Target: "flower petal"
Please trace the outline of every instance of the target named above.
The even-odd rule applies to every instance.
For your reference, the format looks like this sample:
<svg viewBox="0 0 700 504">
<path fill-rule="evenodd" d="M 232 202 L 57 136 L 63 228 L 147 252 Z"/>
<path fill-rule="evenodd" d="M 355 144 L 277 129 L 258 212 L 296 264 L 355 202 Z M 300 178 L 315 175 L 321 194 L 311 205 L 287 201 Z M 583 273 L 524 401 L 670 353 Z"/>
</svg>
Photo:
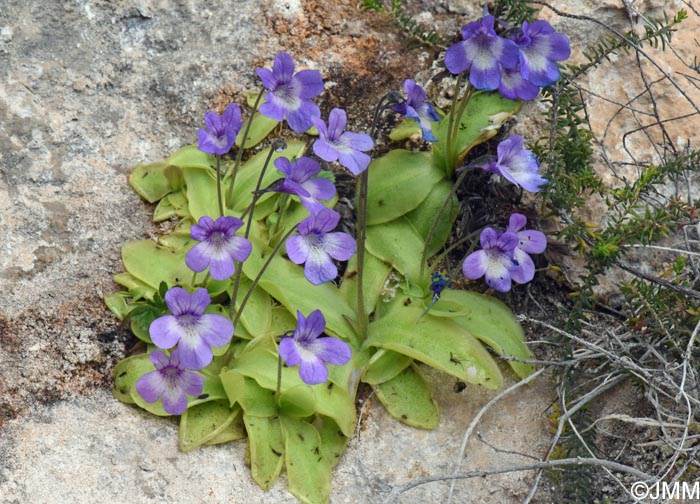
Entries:
<svg viewBox="0 0 700 504">
<path fill-rule="evenodd" d="M 313 150 L 316 155 L 320 158 L 326 161 L 331 162 L 335 161 L 339 158 L 339 153 L 337 149 L 323 139 L 323 136 L 313 142 Z M 315 123 L 317 127 L 317 129 L 319 124 Z"/>
<path fill-rule="evenodd" d="M 210 247 L 207 243 L 203 242 L 197 244 L 188 251 L 185 257 L 185 263 L 193 272 L 202 272 L 208 267 L 211 259 L 211 255 L 209 251 Z"/>
<path fill-rule="evenodd" d="M 218 258 L 220 257 L 215 257 L 210 260 L 209 266 L 211 277 L 216 280 L 225 280 L 231 277 L 235 272 L 235 262 L 229 257 Z"/>
<path fill-rule="evenodd" d="M 299 89 L 299 97 L 303 99 L 311 99 L 321 94 L 324 89 L 324 83 L 320 72 L 316 70 L 301 70 L 293 77 L 300 84 Z"/>
<path fill-rule="evenodd" d="M 471 63 L 471 59 L 468 58 L 465 48 L 465 42 L 461 41 L 449 47 L 446 52 L 444 60 L 445 65 L 452 74 L 459 74 L 467 70 Z"/>
<path fill-rule="evenodd" d="M 304 274 L 308 281 L 314 285 L 319 285 L 332 280 L 336 278 L 338 274 L 337 268 L 328 254 L 318 249 L 312 249 L 305 264 Z"/>
<path fill-rule="evenodd" d="M 325 382 L 328 378 L 328 371 L 325 365 L 321 359 L 312 355 L 308 360 L 302 360 L 299 369 L 299 374 L 301 378 L 306 384 L 313 385 Z"/>
<path fill-rule="evenodd" d="M 312 119 L 320 117 L 320 110 L 317 105 L 307 100 L 303 100 L 298 108 L 294 110 L 288 110 L 286 114 L 286 118 L 289 125 L 292 130 L 298 133 L 302 133 L 311 128 L 314 124 Z"/>
<path fill-rule="evenodd" d="M 324 178 L 316 178 L 305 181 L 301 185 L 301 187 L 308 192 L 311 197 L 321 200 L 328 200 L 334 197 L 336 193 L 336 188 L 332 181 Z"/>
<path fill-rule="evenodd" d="M 269 90 L 273 90 L 276 86 L 277 82 L 272 71 L 266 68 L 259 68 L 255 71 L 263 82 L 263 86 Z"/>
<path fill-rule="evenodd" d="M 185 370 L 180 377 L 180 381 L 181 389 L 187 394 L 194 397 L 198 396 L 202 393 L 203 387 L 205 382 L 204 377 L 196 373 L 186 372 Z"/>
<path fill-rule="evenodd" d="M 317 309 L 311 312 L 308 317 L 304 318 L 300 311 L 298 313 L 299 321 L 295 333 L 295 337 L 297 340 L 306 341 L 312 340 L 318 337 L 325 329 L 326 325 L 326 321 L 321 311 Z"/>
<path fill-rule="evenodd" d="M 347 123 L 347 115 L 344 109 L 337 108 L 333 108 L 330 113 L 328 120 L 328 140 L 335 140 L 339 139 L 341 135 L 344 131 Z"/>
<path fill-rule="evenodd" d="M 322 338 L 318 338 L 314 343 L 314 353 L 322 360 L 335 365 L 343 365 L 350 361 L 352 354 L 350 346 L 345 342 L 337 338 L 331 337 L 324 337 Z"/>
<path fill-rule="evenodd" d="M 362 133 L 346 132 L 341 135 L 341 142 L 346 145 L 352 149 L 362 151 L 366 151 L 370 150 L 374 147 L 374 143 L 370 135 Z"/>
<path fill-rule="evenodd" d="M 140 396 L 147 402 L 152 403 L 156 402 L 164 393 L 166 386 L 163 376 L 159 371 L 152 371 L 141 376 L 137 381 L 135 387 Z"/>
<path fill-rule="evenodd" d="M 296 264 L 301 264 L 307 261 L 310 251 L 308 244 L 304 237 L 299 235 L 295 235 L 288 238 L 285 244 L 288 256 L 291 261 Z"/>
<path fill-rule="evenodd" d="M 184 334 L 184 329 L 179 325 L 175 316 L 171 315 L 164 315 L 154 320 L 149 327 L 149 334 L 154 344 L 161 348 L 168 349 L 174 347 Z"/>
<path fill-rule="evenodd" d="M 513 281 L 517 283 L 522 284 L 529 282 L 534 278 L 535 268 L 534 264 L 530 256 L 520 249 L 516 249 L 510 271 L 510 275 Z"/>
<path fill-rule="evenodd" d="M 190 300 L 190 307 L 188 312 L 192 314 L 199 315 L 203 314 L 211 302 L 211 298 L 206 288 L 199 288 L 191 295 Z"/>
<path fill-rule="evenodd" d="M 163 351 L 159 350 L 155 350 L 149 355 L 149 359 L 153 363 L 157 370 L 161 369 L 165 367 L 169 364 L 171 360 Z M 176 350 L 172 352 L 176 355 Z"/>
<path fill-rule="evenodd" d="M 287 108 L 277 102 L 272 94 L 268 93 L 265 98 L 266 102 L 260 105 L 258 111 L 263 115 L 279 122 L 282 122 L 286 113 L 287 113 Z"/>
<path fill-rule="evenodd" d="M 211 363 L 213 357 L 213 353 L 210 347 L 199 334 L 187 334 L 185 337 L 181 338 L 179 343 L 180 357 L 182 363 L 185 368 L 191 370 L 197 370 L 202 369 Z"/>
<path fill-rule="evenodd" d="M 334 232 L 324 235 L 321 247 L 327 253 L 334 259 L 341 261 L 345 261 L 350 259 L 355 254 L 356 246 L 355 240 L 349 234 L 342 232 Z"/>
<path fill-rule="evenodd" d="M 288 82 L 291 80 L 294 73 L 294 65 L 293 58 L 287 52 L 280 52 L 275 56 L 272 73 L 278 82 Z"/>
<path fill-rule="evenodd" d="M 171 386 L 166 388 L 162 396 L 164 410 L 173 415 L 181 415 L 187 408 L 187 399 L 184 392 L 178 387 Z"/>
<path fill-rule="evenodd" d="M 301 364 L 302 358 L 297 345 L 293 338 L 287 337 L 281 340 L 279 344 L 278 351 L 279 355 L 288 367 L 295 366 Z"/>
<path fill-rule="evenodd" d="M 359 151 L 355 150 L 351 150 L 349 153 L 341 152 L 339 153 L 338 158 L 341 164 L 347 168 L 356 176 L 365 171 L 371 162 L 370 156 Z"/>
<path fill-rule="evenodd" d="M 488 258 L 486 252 L 483 250 L 478 250 L 468 255 L 463 262 L 462 272 L 467 279 L 474 280 L 482 277 L 486 272 L 488 265 Z"/>
<path fill-rule="evenodd" d="M 523 251 L 529 254 L 535 254 L 542 253 L 546 249 L 547 243 L 546 237 L 542 232 L 534 230 L 525 230 L 517 233 L 519 240 L 518 248 Z"/>
<path fill-rule="evenodd" d="M 218 347 L 226 345 L 231 339 L 234 333 L 234 325 L 227 317 L 217 314 L 203 314 L 197 327 L 200 336 L 208 345 Z"/>
<path fill-rule="evenodd" d="M 513 213 L 510 217 L 508 226 L 506 230 L 510 232 L 517 232 L 523 229 L 527 223 L 527 219 L 524 215 L 517 213 Z"/>
</svg>

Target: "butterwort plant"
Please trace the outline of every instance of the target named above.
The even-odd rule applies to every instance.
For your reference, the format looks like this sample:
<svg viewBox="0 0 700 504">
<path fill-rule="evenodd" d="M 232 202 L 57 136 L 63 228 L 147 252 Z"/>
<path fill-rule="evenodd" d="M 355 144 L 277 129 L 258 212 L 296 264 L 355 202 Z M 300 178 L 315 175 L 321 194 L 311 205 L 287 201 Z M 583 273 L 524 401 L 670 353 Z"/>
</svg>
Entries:
<svg viewBox="0 0 700 504">
<path fill-rule="evenodd" d="M 513 135 L 483 150 L 495 153 L 468 163 L 471 148 L 488 141 L 518 109 L 519 101 L 555 80 L 557 63 L 568 53 L 568 39 L 537 21 L 513 29 L 489 14 L 463 27 L 461 40 L 449 48 L 443 64 L 457 76 L 454 102 L 443 114 L 434 108 L 426 91 L 409 75 L 403 77 L 403 92 L 390 91 L 373 112 L 369 132 L 350 122 L 346 110 L 335 106 L 323 111 L 315 101 L 325 90 L 321 71 L 298 66 L 290 53 L 278 53 L 269 67 L 256 69 L 261 85 L 251 111 L 230 103 L 222 113 L 207 111 L 195 145 L 183 147 L 161 162 L 136 166 L 129 182 L 148 201 L 155 204 L 154 221 L 172 221 L 156 240 L 131 240 L 121 248 L 125 271 L 114 278 L 125 290 L 108 295 L 105 302 L 118 317 L 129 322 L 146 351 L 121 360 L 114 369 L 114 396 L 159 416 L 180 416 L 180 447 L 185 451 L 212 444 L 246 439 L 253 479 L 268 490 L 286 466 L 289 490 L 303 502 L 324 503 L 330 500 L 332 470 L 356 426 L 356 396 L 361 382 L 372 388 L 376 398 L 395 419 L 417 428 L 435 428 L 440 416 L 421 368 L 427 365 L 472 385 L 498 389 L 504 378 L 493 354 L 518 358 L 507 362 L 516 375 L 526 377 L 534 368 L 520 361 L 533 358 L 517 320 L 497 296 L 533 279 L 536 270 L 532 256 L 546 250 L 545 235 L 529 226 L 523 213 L 512 213 L 505 228 L 496 219 L 480 232 L 480 248 L 455 262 L 454 254 L 470 247 L 479 230 L 459 239 L 453 232 L 459 208 L 472 204 L 458 199 L 460 185 L 476 171 L 459 167 L 480 168 L 535 195 L 547 182 L 539 163 L 521 136 Z M 399 114 L 426 142 L 421 149 L 405 150 L 399 127 L 385 138 L 384 113 Z M 485 278 L 488 290 L 476 281 L 461 291 L 446 264 L 472 281 Z M 356 184 L 355 191 L 335 188 L 336 174 Z M 373 149 L 377 143 L 387 147 L 380 156 Z"/>
</svg>

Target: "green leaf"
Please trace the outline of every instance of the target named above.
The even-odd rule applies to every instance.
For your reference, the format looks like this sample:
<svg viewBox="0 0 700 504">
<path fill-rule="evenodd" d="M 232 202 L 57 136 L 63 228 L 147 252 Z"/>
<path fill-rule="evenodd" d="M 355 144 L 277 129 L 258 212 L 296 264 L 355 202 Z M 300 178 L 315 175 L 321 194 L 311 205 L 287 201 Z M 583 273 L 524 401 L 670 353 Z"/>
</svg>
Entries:
<svg viewBox="0 0 700 504">
<path fill-rule="evenodd" d="M 245 143 L 245 149 L 249 149 L 256 146 L 266 138 L 280 123 L 275 120 L 256 112 L 253 117 L 252 123 Z M 243 135 L 246 131 L 249 119 L 246 119 L 241 128 L 235 142 L 236 147 L 240 148 L 243 140 Z"/>
<path fill-rule="evenodd" d="M 315 397 L 310 387 L 303 385 L 299 385 L 288 389 L 280 393 L 280 411 L 284 414 L 291 417 L 305 418 L 311 416 L 315 410 Z"/>
<path fill-rule="evenodd" d="M 392 379 L 375 387 L 375 393 L 390 415 L 402 422 L 411 426 L 424 429 L 433 429 L 437 427 L 439 422 L 439 413 L 437 404 L 432 397 L 430 387 L 416 366 L 414 365 L 409 367 Z"/>
<path fill-rule="evenodd" d="M 135 383 L 140 377 L 149 372 L 156 369 L 146 354 L 139 354 L 119 361 L 112 372 L 114 383 L 112 390 L 113 396 L 122 402 L 130 404 L 134 403 L 131 393 L 135 388 Z"/>
<path fill-rule="evenodd" d="M 185 251 L 161 246 L 150 240 L 126 241 L 122 248 L 122 260 L 127 271 L 134 277 L 155 290 L 163 280 L 170 286 L 178 285 L 191 280 L 192 273 L 184 262 Z"/>
<path fill-rule="evenodd" d="M 263 490 L 269 490 L 280 474 L 284 461 L 285 445 L 283 439 L 282 430 L 279 419 L 258 417 L 244 414 L 243 418 L 248 436 L 248 444 L 251 460 L 251 470 L 253 478 Z"/>
<path fill-rule="evenodd" d="M 155 222 L 161 222 L 176 216 L 183 217 L 188 217 L 189 215 L 188 201 L 183 191 L 179 191 L 168 194 L 161 199 L 154 211 L 153 220 Z"/>
<path fill-rule="evenodd" d="M 125 287 L 129 290 L 129 294 L 132 299 L 132 302 L 143 298 L 150 299 L 152 298 L 156 290 L 155 288 L 140 280 L 128 272 L 124 272 L 118 274 L 113 277 L 114 281 L 118 284 Z"/>
<path fill-rule="evenodd" d="M 240 407 L 231 408 L 226 400 L 221 400 L 210 401 L 188 408 L 181 416 L 179 430 L 179 445 L 181 450 L 185 452 L 191 451 L 207 443 L 216 438 L 221 439 L 224 432 L 231 436 L 239 433 L 234 430 L 229 429 L 242 412 Z"/>
<path fill-rule="evenodd" d="M 128 315 L 130 309 L 126 302 L 126 297 L 129 297 L 128 293 L 122 291 L 109 294 L 104 297 L 104 301 L 109 310 L 121 321 Z"/>
<path fill-rule="evenodd" d="M 374 311 L 383 287 L 392 268 L 383 261 L 371 254 L 365 254 L 364 265 L 363 285 L 365 310 L 370 314 Z M 357 254 L 348 261 L 343 280 L 339 288 L 340 293 L 354 312 L 356 311 L 357 299 L 357 285 L 358 281 L 357 268 Z"/>
<path fill-rule="evenodd" d="M 363 374 L 362 381 L 371 385 L 377 385 L 389 381 L 395 377 L 410 365 L 413 361 L 411 358 L 403 354 L 388 350 L 380 349 L 370 358 L 368 365 Z"/>
<path fill-rule="evenodd" d="M 400 150 L 391 150 L 385 155 L 373 161 L 368 168 L 368 198 L 367 207 L 368 211 L 367 220 L 368 225 L 378 224 L 391 221 L 409 212 L 418 206 L 427 196 L 434 185 L 444 178 L 444 174 L 432 163 L 432 159 L 429 153 Z"/>
<path fill-rule="evenodd" d="M 285 446 L 285 461 L 289 487 L 290 492 L 303 503 L 310 504 L 322 504 L 330 501 L 332 464 L 323 456 L 320 434 L 313 425 L 301 420 L 280 416 Z"/>
<path fill-rule="evenodd" d="M 345 434 L 349 436 L 353 433 L 356 413 L 353 399 L 348 391 L 349 383 L 336 384 L 329 382 L 311 386 L 303 383 L 298 374 L 298 368 L 282 367 L 281 389 L 283 392 L 298 386 L 305 386 L 312 392 L 315 402 L 314 410 L 319 413 L 333 418 Z M 277 386 L 277 366 L 278 356 L 276 350 L 265 342 L 256 346 L 252 341 L 247 348 L 232 362 L 231 369 L 247 377 L 254 379 L 260 386 L 271 391 L 275 390 Z M 222 375 L 222 381 L 228 393 L 227 385 Z M 247 412 L 246 406 L 242 404 L 243 408 Z"/>
<path fill-rule="evenodd" d="M 218 201 L 216 186 L 216 173 L 214 170 L 186 169 L 183 174 L 186 185 L 186 192 L 190 215 L 197 221 L 205 215 L 215 218 L 219 216 Z M 222 198 L 226 188 L 222 186 Z"/>
<path fill-rule="evenodd" d="M 502 385 L 502 377 L 499 369 L 491 356 L 473 336 L 450 319 L 425 316 L 419 320 L 423 311 L 417 303 L 408 303 L 404 300 L 398 299 L 393 302 L 392 310 L 385 316 L 370 324 L 366 345 L 378 347 L 401 353 L 468 382 L 480 384 L 495 389 Z"/>
<path fill-rule="evenodd" d="M 248 332 L 254 337 L 260 336 L 268 333 L 270 329 L 272 318 L 272 300 L 268 293 L 258 286 L 256 286 L 246 304 L 240 318 L 240 321 Z M 252 284 L 252 281 L 242 276 L 239 288 L 236 305 L 237 310 Z M 229 296 L 232 296 L 233 286 L 232 284 L 228 290 Z"/>
<path fill-rule="evenodd" d="M 422 138 L 422 131 L 419 123 L 415 119 L 405 118 L 389 133 L 389 138 L 393 141 L 397 141 L 404 140 L 409 138 L 419 140 Z"/>
<path fill-rule="evenodd" d="M 242 439 L 246 437 L 246 431 L 243 422 L 242 414 L 240 414 L 224 429 L 223 429 L 207 440 L 204 444 L 209 445 L 221 444 Z M 239 412 L 241 408 L 237 408 Z"/>
<path fill-rule="evenodd" d="M 231 405 L 238 403 L 246 414 L 258 417 L 272 417 L 277 415 L 278 411 L 277 405 L 274 398 L 274 391 L 260 386 L 254 379 L 246 377 L 237 371 L 229 369 L 220 374 L 221 382 L 229 399 Z"/>
<path fill-rule="evenodd" d="M 382 260 L 407 277 L 413 283 L 418 284 L 425 283 L 419 278 L 420 270 L 420 263 L 424 242 L 406 218 L 402 217 L 396 220 L 382 224 L 367 227 L 366 249 L 373 255 Z"/>
<path fill-rule="evenodd" d="M 169 193 L 179 188 L 180 184 L 179 177 L 179 169 L 164 161 L 148 164 L 140 164 L 135 167 L 128 176 L 128 180 L 133 189 L 143 198 L 150 203 L 154 203 L 162 198 Z"/>
<path fill-rule="evenodd" d="M 462 162 L 471 149 L 495 136 L 502 124 L 519 110 L 521 103 L 503 97 L 497 92 L 478 92 L 473 94 L 460 119 L 460 127 L 457 135 L 455 151 L 457 155 L 454 166 L 449 166 L 445 151 L 447 144 L 447 139 L 449 120 L 449 113 L 434 126 L 433 132 L 438 141 L 433 144 L 433 155 L 437 166 L 451 174 Z"/>
<path fill-rule="evenodd" d="M 167 164 L 181 168 L 196 168 L 208 170 L 213 169 L 215 165 L 214 156 L 199 150 L 197 145 L 188 145 L 177 150 L 166 159 Z"/>
<path fill-rule="evenodd" d="M 428 196 L 414 210 L 407 214 L 406 218 L 425 242 L 430 231 L 433 227 L 434 221 L 445 201 L 449 198 L 450 202 L 442 217 L 435 227 L 428 251 L 428 257 L 435 255 L 444 245 L 449 237 L 454 223 L 459 213 L 460 206 L 457 197 L 450 194 L 452 186 L 448 181 L 443 180 L 434 186 Z"/>
<path fill-rule="evenodd" d="M 499 354 L 524 359 L 530 359 L 535 358 L 525 343 L 526 339 L 522 328 L 510 308 L 499 300 L 493 297 L 470 291 L 452 290 L 445 290 L 435 307 L 440 309 L 449 303 L 453 306 L 467 311 L 466 315 L 450 318 L 455 323 L 491 347 Z M 533 365 L 512 361 L 507 362 L 522 379 L 535 371 Z M 439 312 L 434 314 L 430 312 L 437 317 Z"/>
<path fill-rule="evenodd" d="M 207 402 L 228 399 L 228 397 L 219 378 L 210 376 L 206 374 L 203 389 L 200 395 L 192 398 L 188 400 L 188 408 L 191 408 Z M 209 370 L 211 365 L 204 369 Z"/>
<path fill-rule="evenodd" d="M 260 280 L 259 285 L 291 313 L 296 313 L 297 309 L 306 316 L 314 310 L 319 309 L 323 312 L 327 324 L 326 331 L 352 342 L 355 336 L 344 316 L 354 319 L 355 315 L 335 285 L 327 283 L 313 287 L 304 276 L 303 267 L 295 264 L 277 255 L 272 260 Z M 243 272 L 249 279 L 254 279 L 264 265 L 266 258 L 262 253 L 263 247 L 260 243 L 254 243 L 253 251 L 247 260 L 243 264 Z"/>
<path fill-rule="evenodd" d="M 321 446 L 323 455 L 330 463 L 332 468 L 336 465 L 345 451 L 349 438 L 345 436 L 339 428 L 335 421 L 328 417 L 321 416 L 316 423 L 320 423 L 318 430 L 321 440 Z"/>
</svg>

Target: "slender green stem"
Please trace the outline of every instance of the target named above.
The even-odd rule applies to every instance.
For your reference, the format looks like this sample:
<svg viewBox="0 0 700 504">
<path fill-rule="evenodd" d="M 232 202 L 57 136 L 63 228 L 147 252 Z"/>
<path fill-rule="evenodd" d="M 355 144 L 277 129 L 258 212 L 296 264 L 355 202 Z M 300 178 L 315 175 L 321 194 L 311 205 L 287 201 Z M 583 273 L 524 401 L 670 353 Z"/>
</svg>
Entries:
<svg viewBox="0 0 700 504">
<path fill-rule="evenodd" d="M 453 109 L 456 120 L 451 116 L 451 128 L 448 127 L 448 145 L 449 151 L 447 171 L 448 178 L 452 177 L 457 167 L 458 148 L 457 141 L 459 131 L 462 123 L 461 119 L 471 98 L 473 89 L 468 82 L 465 91 L 458 101 L 453 104 Z"/>
<path fill-rule="evenodd" d="M 255 101 L 251 115 L 246 125 L 244 132 L 234 165 L 232 169 L 231 180 L 226 197 L 227 205 L 230 208 L 233 203 L 232 201 L 234 188 L 237 175 L 241 162 L 243 153 L 253 120 L 255 114 L 258 108 L 260 102 L 266 90 L 264 87 L 260 91 Z"/>
<path fill-rule="evenodd" d="M 250 218 L 246 226 L 245 237 L 248 238 L 253 218 L 254 208 L 262 194 L 260 192 L 262 183 L 266 172 L 274 152 L 286 149 L 287 146 L 283 139 L 276 139 L 271 145 L 270 150 L 257 181 L 255 190 L 253 194 L 253 199 L 251 203 L 242 214 L 241 219 L 243 221 L 250 212 Z"/>
<path fill-rule="evenodd" d="M 273 237 L 279 232 L 281 224 L 283 220 L 284 214 L 287 208 L 290 197 L 291 194 L 285 193 L 281 200 L 279 209 L 277 222 L 275 224 L 271 236 Z"/>
<path fill-rule="evenodd" d="M 451 201 L 452 196 L 454 195 L 466 176 L 469 170 L 465 168 L 462 172 L 455 183 L 452 187 L 450 192 L 443 203 L 439 211 L 435 217 L 426 238 L 421 258 L 419 278 L 422 279 L 424 275 L 428 252 L 431 243 L 438 225 Z"/>
<path fill-rule="evenodd" d="M 481 227 L 454 243 L 440 254 L 436 256 L 433 262 L 429 266 L 429 271 L 434 271 L 442 260 L 446 256 L 455 249 L 460 246 L 466 241 L 473 239 L 477 235 L 484 229 Z"/>
<path fill-rule="evenodd" d="M 280 241 L 270 254 L 256 277 L 253 281 L 248 291 L 242 301 L 239 307 L 233 322 L 235 326 L 240 318 L 243 310 L 252 293 L 257 286 L 262 276 L 277 252 L 278 252 L 285 241 L 297 228 L 292 227 Z"/>
<path fill-rule="evenodd" d="M 358 335 L 361 342 L 366 339 L 369 320 L 364 301 L 364 290 L 363 286 L 364 270 L 364 261 L 366 238 L 366 234 L 368 187 L 368 170 L 366 170 L 360 175 L 359 200 L 359 205 L 357 219 L 357 269 L 358 273 L 357 278 L 357 317 Z"/>
<path fill-rule="evenodd" d="M 220 216 L 224 216 L 224 210 L 222 197 L 221 184 L 222 179 L 221 168 L 221 155 L 216 154 L 216 183 L 218 204 L 219 212 Z"/>
<path fill-rule="evenodd" d="M 464 78 L 462 74 L 459 74 L 456 78 L 453 93 L 453 102 L 449 114 L 445 150 L 445 160 L 447 164 L 446 173 L 451 177 L 452 152 L 454 149 L 454 142 L 452 135 L 456 113 L 457 106 L 459 98 L 459 92 Z"/>
<path fill-rule="evenodd" d="M 191 283 L 192 288 L 194 288 L 196 284 L 196 280 L 197 272 L 193 272 Z"/>
<path fill-rule="evenodd" d="M 282 149 L 286 148 L 286 144 L 282 139 L 277 139 L 272 144 L 267 157 L 257 181 L 256 186 L 251 203 L 240 218 L 245 219 L 247 214 L 250 213 L 246 225 L 244 237 L 248 240 L 250 232 L 254 215 L 254 208 L 260 196 L 260 191 L 263 179 L 267 168 L 271 160 L 273 153 L 281 146 Z M 235 305 L 239 290 L 242 271 L 241 263 L 238 263 L 234 283 L 234 287 L 231 298 L 230 316 L 234 317 Z"/>
<path fill-rule="evenodd" d="M 358 336 L 362 342 L 366 339 L 369 319 L 364 300 L 364 262 L 366 238 L 368 193 L 368 169 L 360 174 L 359 187 L 359 196 L 356 233 L 357 237 L 357 327 Z M 378 103 L 374 111 L 371 130 L 371 137 L 376 143 L 377 130 L 382 112 L 388 108 L 392 103 L 395 103 L 401 98 L 393 92 L 385 95 Z"/>
</svg>

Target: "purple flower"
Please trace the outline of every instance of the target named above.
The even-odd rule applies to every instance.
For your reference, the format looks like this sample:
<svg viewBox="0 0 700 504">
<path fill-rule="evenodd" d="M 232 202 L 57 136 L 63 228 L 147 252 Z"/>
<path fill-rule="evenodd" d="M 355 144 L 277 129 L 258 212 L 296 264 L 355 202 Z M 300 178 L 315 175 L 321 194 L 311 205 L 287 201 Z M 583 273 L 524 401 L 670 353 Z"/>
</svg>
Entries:
<svg viewBox="0 0 700 504">
<path fill-rule="evenodd" d="M 487 284 L 491 287 L 501 292 L 507 292 L 511 289 L 512 271 L 517 265 L 513 262 L 515 250 L 518 244 L 518 237 L 515 233 L 509 232 L 500 233 L 487 226 L 480 235 L 480 241 L 482 249 L 469 254 L 464 261 L 462 271 L 466 278 L 475 280 L 484 276 Z"/>
<path fill-rule="evenodd" d="M 531 23 L 523 22 L 521 30 L 513 38 L 519 49 L 520 69 L 522 77 L 533 84 L 542 87 L 549 85 L 559 79 L 560 73 L 556 61 L 566 60 L 570 55 L 570 46 L 568 38 L 564 35 L 556 32 L 548 22 L 543 20 L 538 20 Z"/>
<path fill-rule="evenodd" d="M 209 266 L 211 275 L 215 280 L 223 280 L 232 276 L 235 271 L 234 261 L 242 262 L 250 255 L 252 248 L 250 241 L 246 238 L 235 236 L 236 231 L 244 224 L 240 219 L 229 216 L 222 216 L 213 221 L 211 217 L 202 216 L 197 223 L 191 226 L 191 237 L 199 242 L 186 253 L 185 261 L 188 267 L 195 272 L 202 272 Z"/>
<path fill-rule="evenodd" d="M 413 80 L 407 79 L 404 83 L 404 89 L 407 95 L 406 101 L 391 107 L 393 111 L 412 119 L 416 120 L 420 125 L 423 139 L 432 142 L 436 142 L 437 138 L 432 134 L 432 121 L 438 121 L 439 117 L 434 110 L 432 106 L 428 103 L 426 94 L 422 87 L 418 86 Z"/>
<path fill-rule="evenodd" d="M 301 312 L 297 311 L 298 322 L 293 337 L 287 337 L 282 339 L 279 345 L 279 354 L 287 366 L 294 366 L 299 365 L 299 375 L 306 384 L 313 385 L 325 382 L 328 378 L 328 371 L 325 364 L 344 365 L 351 359 L 351 348 L 347 343 L 339 339 L 331 337 L 319 338 L 325 328 L 326 322 L 320 310 L 314 310 L 306 319 Z"/>
<path fill-rule="evenodd" d="M 173 287 L 166 292 L 165 301 L 172 315 L 164 315 L 154 320 L 149 327 L 149 333 L 154 345 L 166 349 L 178 346 L 180 360 L 186 369 L 195 370 L 201 369 L 208 365 L 213 359 L 212 346 L 222 346 L 227 344 L 233 336 L 234 327 L 231 321 L 222 315 L 204 313 L 211 301 L 210 297 L 206 289 L 200 288 L 191 295 L 184 289 L 180 287 Z"/>
<path fill-rule="evenodd" d="M 520 64 L 515 69 L 508 69 L 502 68 L 501 77 L 501 83 L 497 90 L 505 97 L 514 100 L 518 99 L 527 100 L 532 100 L 536 98 L 539 93 L 540 88 L 523 77 L 520 70 Z"/>
<path fill-rule="evenodd" d="M 515 213 L 510 216 L 508 228 L 507 226 L 506 232 L 514 233 L 518 238 L 518 243 L 516 246 L 513 259 L 518 266 L 511 271 L 511 276 L 514 281 L 518 283 L 526 283 L 533 279 L 535 270 L 534 264 L 529 254 L 538 254 L 544 252 L 547 243 L 545 235 L 541 231 L 523 229 L 527 222 L 527 218 L 523 214 Z"/>
<path fill-rule="evenodd" d="M 312 119 L 320 117 L 320 109 L 310 100 L 323 92 L 324 86 L 320 72 L 313 70 L 303 70 L 294 74 L 294 63 L 292 58 L 289 54 L 282 52 L 275 57 L 272 71 L 263 67 L 256 70 L 264 85 L 269 91 L 265 96 L 266 102 L 260 106 L 260 113 L 275 120 L 280 121 L 286 119 L 291 129 L 298 133 L 302 133 L 308 130 L 312 125 Z"/>
<path fill-rule="evenodd" d="M 302 203 L 313 215 L 326 207 L 319 200 L 330 200 L 337 192 L 332 181 L 324 178 L 314 178 L 321 170 L 320 164 L 312 158 L 302 157 L 292 163 L 288 158 L 281 157 L 276 159 L 274 163 L 276 168 L 285 174 L 285 178 L 274 183 L 270 186 L 270 190 L 299 196 Z"/>
<path fill-rule="evenodd" d="M 201 394 L 204 384 L 204 378 L 198 374 L 189 372 L 181 364 L 178 349 L 174 349 L 169 359 L 161 350 L 154 350 L 149 357 L 157 370 L 144 374 L 136 383 L 136 390 L 146 402 L 153 403 L 162 397 L 163 408 L 168 413 L 174 415 L 181 415 L 187 409 L 187 400 L 186 395 L 197 396 Z"/>
<path fill-rule="evenodd" d="M 372 138 L 366 134 L 344 132 L 347 121 L 346 111 L 335 108 L 329 113 L 328 126 L 321 118 L 315 118 L 312 123 L 318 128 L 319 138 L 313 144 L 313 152 L 322 159 L 329 162 L 339 160 L 340 164 L 349 169 L 354 175 L 358 175 L 368 168 L 371 158 L 363 152 L 373 149 L 374 144 Z"/>
<path fill-rule="evenodd" d="M 499 87 L 501 79 L 499 64 L 508 69 L 515 68 L 518 62 L 518 48 L 513 41 L 499 37 L 494 30 L 494 16 L 488 15 L 478 21 L 469 23 L 462 28 L 462 41 L 455 44 L 447 49 L 445 57 L 445 65 L 452 74 L 459 74 L 470 68 L 469 80 L 475 88 L 483 90 L 494 90 Z"/>
<path fill-rule="evenodd" d="M 538 174 L 539 164 L 533 152 L 523 148 L 523 138 L 518 135 L 512 135 L 507 139 L 499 143 L 497 149 L 498 154 L 497 159 L 481 166 L 486 171 L 500 175 L 509 181 L 531 192 L 539 192 L 540 186 L 548 182 Z"/>
<path fill-rule="evenodd" d="M 198 134 L 198 146 L 199 150 L 210 154 L 226 154 L 231 148 L 239 131 L 242 127 L 241 112 L 238 104 L 230 104 L 226 109 L 221 117 L 215 111 L 208 111 L 205 115 L 204 121 L 207 129 L 200 128 Z"/>
<path fill-rule="evenodd" d="M 305 263 L 304 274 L 308 281 L 316 285 L 332 280 L 338 275 L 337 268 L 332 259 L 343 261 L 350 259 L 355 252 L 356 245 L 354 240 L 349 234 L 342 232 L 331 232 L 338 224 L 341 215 L 329 209 L 325 208 L 300 222 L 297 229 L 299 233 L 287 239 L 286 244 L 287 253 L 291 261 L 297 264 Z"/>
</svg>

